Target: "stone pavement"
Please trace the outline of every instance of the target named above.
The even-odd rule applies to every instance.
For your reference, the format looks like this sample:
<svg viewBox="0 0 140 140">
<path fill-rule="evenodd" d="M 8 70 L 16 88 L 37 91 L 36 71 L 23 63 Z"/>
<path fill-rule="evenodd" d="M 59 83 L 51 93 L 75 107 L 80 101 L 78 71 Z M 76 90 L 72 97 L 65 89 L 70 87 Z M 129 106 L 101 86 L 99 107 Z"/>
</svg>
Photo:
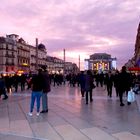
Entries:
<svg viewBox="0 0 140 140">
<path fill-rule="evenodd" d="M 49 100 L 49 112 L 45 114 L 40 114 L 40 116 L 36 116 L 36 112 L 34 110 L 34 115 L 31 117 L 26 114 L 29 112 L 30 98 L 30 91 L 27 91 L 9 94 L 9 99 L 4 101 L 0 99 L 0 140 L 140 140 L 140 109 L 139 111 L 140 103 L 140 95 L 137 95 L 137 102 L 132 103 L 129 107 L 127 104 L 124 96 L 126 106 L 120 108 L 118 99 L 115 95 L 114 90 L 112 99 L 106 96 L 107 94 L 104 88 L 98 87 L 93 91 L 93 102 L 86 105 L 85 102 L 85 98 L 81 98 L 80 89 L 77 87 L 69 87 L 68 85 L 56 87 L 52 87 L 52 91 L 48 94 Z"/>
</svg>

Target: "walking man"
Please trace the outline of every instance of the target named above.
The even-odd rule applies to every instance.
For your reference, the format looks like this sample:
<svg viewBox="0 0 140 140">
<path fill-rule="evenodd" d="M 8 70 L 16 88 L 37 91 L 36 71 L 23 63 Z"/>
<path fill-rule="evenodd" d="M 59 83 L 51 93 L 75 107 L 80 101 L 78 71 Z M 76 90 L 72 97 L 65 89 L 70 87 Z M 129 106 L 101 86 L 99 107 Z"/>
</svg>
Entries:
<svg viewBox="0 0 140 140">
<path fill-rule="evenodd" d="M 111 73 L 111 71 L 109 71 L 106 75 L 105 79 L 105 83 L 107 87 L 107 92 L 109 97 L 111 98 L 112 96 L 112 91 L 113 81 L 113 77 Z"/>
<path fill-rule="evenodd" d="M 124 106 L 125 104 L 123 102 L 123 95 L 126 91 L 126 94 L 130 89 L 132 83 L 131 78 L 129 73 L 127 73 L 126 68 L 127 67 L 123 66 L 121 71 L 119 75 L 119 87 L 118 85 L 119 89 L 119 94 L 120 102 L 120 106 Z"/>
<path fill-rule="evenodd" d="M 4 100 L 8 99 L 8 95 L 6 94 L 5 83 L 4 79 L 2 75 L 0 75 L 0 98 L 2 94 L 3 96 L 4 94 L 3 100 Z"/>
</svg>

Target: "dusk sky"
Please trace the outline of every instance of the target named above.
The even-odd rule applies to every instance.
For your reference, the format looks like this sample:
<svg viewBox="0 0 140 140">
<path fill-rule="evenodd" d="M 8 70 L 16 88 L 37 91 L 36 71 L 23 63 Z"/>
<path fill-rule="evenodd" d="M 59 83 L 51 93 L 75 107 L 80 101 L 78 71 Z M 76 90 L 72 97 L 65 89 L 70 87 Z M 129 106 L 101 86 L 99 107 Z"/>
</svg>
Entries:
<svg viewBox="0 0 140 140">
<path fill-rule="evenodd" d="M 39 43 L 43 43 L 46 47 L 48 55 L 57 57 L 63 60 L 63 49 L 66 48 L 66 61 L 74 62 L 78 64 L 78 60 L 79 54 L 81 59 L 81 67 L 83 70 L 84 64 L 84 59 L 90 57 L 88 56 L 94 53 L 109 53 L 113 57 L 117 57 L 117 67 L 119 68 L 130 59 L 134 56 L 134 49 L 137 31 L 138 25 L 140 21 L 140 0 L 1 0 L 0 9 L 0 36 L 6 36 L 6 34 L 17 34 L 30 44 L 35 46 L 35 38 L 39 38 Z"/>
</svg>

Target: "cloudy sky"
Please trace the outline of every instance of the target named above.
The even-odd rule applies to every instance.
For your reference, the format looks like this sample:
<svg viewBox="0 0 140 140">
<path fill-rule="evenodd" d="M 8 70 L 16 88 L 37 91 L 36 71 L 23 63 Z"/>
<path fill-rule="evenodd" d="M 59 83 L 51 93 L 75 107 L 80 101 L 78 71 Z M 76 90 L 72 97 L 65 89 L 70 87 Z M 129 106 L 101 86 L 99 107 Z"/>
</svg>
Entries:
<svg viewBox="0 0 140 140">
<path fill-rule="evenodd" d="M 38 38 L 40 43 L 43 43 L 46 47 L 49 55 L 59 57 L 57 58 L 63 59 L 63 49 L 66 49 L 66 61 L 74 62 L 78 64 L 78 59 L 80 54 L 81 62 L 81 67 L 83 70 L 84 64 L 84 59 L 90 57 L 88 56 L 94 53 L 109 53 L 113 57 L 118 58 L 117 63 L 118 69 L 131 58 L 133 57 L 134 53 L 134 48 L 138 25 L 140 21 L 140 0 L 76 0 L 1 0 L 0 9 L 0 36 L 6 36 L 6 34 L 17 34 L 30 44 L 35 46 L 35 38 Z"/>
</svg>

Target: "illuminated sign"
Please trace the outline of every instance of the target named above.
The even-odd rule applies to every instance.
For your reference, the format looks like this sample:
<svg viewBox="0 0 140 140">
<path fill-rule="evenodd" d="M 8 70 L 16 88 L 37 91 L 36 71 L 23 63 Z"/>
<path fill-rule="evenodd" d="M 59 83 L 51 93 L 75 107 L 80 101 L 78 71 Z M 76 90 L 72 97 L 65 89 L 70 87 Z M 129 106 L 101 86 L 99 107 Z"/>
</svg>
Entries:
<svg viewBox="0 0 140 140">
<path fill-rule="evenodd" d="M 28 64 L 26 63 L 22 63 L 23 66 L 28 66 Z"/>
</svg>

